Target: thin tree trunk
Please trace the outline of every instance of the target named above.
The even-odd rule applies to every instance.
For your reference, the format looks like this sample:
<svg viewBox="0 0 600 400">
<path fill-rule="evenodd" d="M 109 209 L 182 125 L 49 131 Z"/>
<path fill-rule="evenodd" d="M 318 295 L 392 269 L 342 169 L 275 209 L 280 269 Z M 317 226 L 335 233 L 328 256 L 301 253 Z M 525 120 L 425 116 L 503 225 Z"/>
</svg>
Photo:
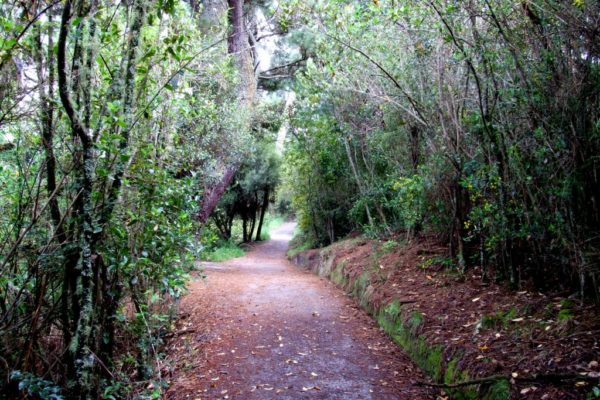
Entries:
<svg viewBox="0 0 600 400">
<path fill-rule="evenodd" d="M 261 233 L 263 225 L 265 215 L 268 207 L 269 201 L 270 191 L 270 187 L 266 186 L 264 190 L 263 199 L 260 215 L 259 224 L 257 230 L 256 237 L 256 241 L 258 241 L 262 240 L 261 237 Z"/>
<path fill-rule="evenodd" d="M 256 192 L 255 191 L 252 206 L 252 220 L 250 229 L 249 234 L 249 241 L 252 241 L 252 238 L 254 234 L 254 228 L 255 230 L 257 212 L 258 204 L 258 193 Z"/>
<path fill-rule="evenodd" d="M 345 138 L 343 139 L 346 152 L 351 168 L 352 172 L 360 192 L 361 196 L 365 197 L 365 191 L 363 183 L 361 180 L 355 164 L 353 156 L 352 157 L 350 146 L 347 139 Z M 370 210 L 367 204 L 365 204 L 365 209 L 369 224 L 372 228 L 375 226 L 371 215 Z"/>
<path fill-rule="evenodd" d="M 247 228 L 247 214 L 244 210 L 244 212 L 242 215 L 243 239 L 244 244 L 245 243 L 248 241 Z"/>
<path fill-rule="evenodd" d="M 94 313 L 93 296 L 94 287 L 93 274 L 94 270 L 93 259 L 95 251 L 95 244 L 93 238 L 93 202 L 92 195 L 95 166 L 92 140 L 87 129 L 82 123 L 70 97 L 69 84 L 67 77 L 66 54 L 66 47 L 71 16 L 72 0 L 66 0 L 61 19 L 57 56 L 58 64 L 58 78 L 60 99 L 70 122 L 72 133 L 81 141 L 83 168 L 80 179 L 81 195 L 81 226 L 79 242 L 80 246 L 80 252 L 75 271 L 77 286 L 79 315 L 76 322 L 74 334 L 69 344 L 69 351 L 75 374 L 75 382 L 70 383 L 75 397 L 82 399 L 91 398 L 93 393 L 92 380 L 92 375 L 94 367 L 93 357 L 90 347 L 90 343 Z"/>
<path fill-rule="evenodd" d="M 119 150 L 122 156 L 126 153 L 134 119 L 133 111 L 135 96 L 135 77 L 138 55 L 138 50 L 140 43 L 140 35 L 145 19 L 146 9 L 144 0 L 135 0 L 133 8 L 133 19 L 128 39 L 128 48 L 126 58 L 124 76 L 123 99 L 123 114 L 125 121 L 125 127 L 121 133 L 119 144 Z M 99 222 L 101 226 L 109 223 L 111 217 L 117 202 L 119 196 L 123 178 L 126 169 L 127 161 L 126 157 L 118 157 L 113 182 L 110 188 L 108 196 L 100 215 Z"/>
</svg>

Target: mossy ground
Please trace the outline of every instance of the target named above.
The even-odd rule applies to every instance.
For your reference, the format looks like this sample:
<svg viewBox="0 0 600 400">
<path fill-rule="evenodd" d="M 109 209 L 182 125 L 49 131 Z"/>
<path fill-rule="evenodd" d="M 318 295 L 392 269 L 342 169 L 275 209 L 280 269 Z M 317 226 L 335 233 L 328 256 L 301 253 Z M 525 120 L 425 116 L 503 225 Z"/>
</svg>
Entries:
<svg viewBox="0 0 600 400">
<path fill-rule="evenodd" d="M 405 350 L 417 365 L 429 375 L 435 382 L 450 384 L 471 380 L 468 371 L 459 370 L 460 355 L 456 355 L 447 362 L 444 358 L 444 347 L 440 345 L 430 345 L 425 338 L 416 333 L 419 325 L 423 323 L 423 316 L 413 311 L 407 318 L 403 315 L 401 306 L 398 301 L 393 301 L 377 313 L 376 318 L 379 324 L 391 338 Z M 448 391 L 452 398 L 458 400 L 501 400 L 510 398 L 510 389 L 507 381 L 501 380 L 493 384 L 479 387 L 469 386 Z"/>
</svg>

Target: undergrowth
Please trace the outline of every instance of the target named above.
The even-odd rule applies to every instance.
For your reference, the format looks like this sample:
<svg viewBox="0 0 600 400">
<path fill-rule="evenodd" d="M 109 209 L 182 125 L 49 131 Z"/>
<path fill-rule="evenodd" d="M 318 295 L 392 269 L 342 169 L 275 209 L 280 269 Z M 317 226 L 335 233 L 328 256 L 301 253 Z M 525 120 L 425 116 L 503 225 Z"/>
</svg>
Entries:
<svg viewBox="0 0 600 400">
<path fill-rule="evenodd" d="M 221 262 L 229 260 L 235 258 L 240 257 L 245 255 L 245 252 L 238 245 L 231 241 L 220 241 L 215 248 L 206 252 L 202 255 L 202 259 L 206 261 L 217 262 Z"/>
<path fill-rule="evenodd" d="M 297 228 L 292 239 L 289 243 L 289 248 L 287 252 L 288 258 L 292 258 L 301 252 L 308 250 L 314 247 L 316 243 L 312 237 L 301 232 Z"/>
</svg>

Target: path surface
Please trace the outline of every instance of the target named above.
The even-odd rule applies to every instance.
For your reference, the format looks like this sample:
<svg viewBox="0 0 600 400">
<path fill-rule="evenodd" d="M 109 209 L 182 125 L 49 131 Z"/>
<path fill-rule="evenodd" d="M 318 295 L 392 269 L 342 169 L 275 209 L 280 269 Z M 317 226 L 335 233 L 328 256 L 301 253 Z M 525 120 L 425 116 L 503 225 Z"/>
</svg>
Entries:
<svg viewBox="0 0 600 400">
<path fill-rule="evenodd" d="M 189 294 L 182 300 L 180 320 L 175 335 L 170 344 L 169 357 L 171 386 L 167 394 L 168 399 L 429 399 L 436 398 L 428 389 L 414 386 L 414 381 L 424 379 L 417 367 L 379 330 L 371 319 L 355 303 L 329 282 L 289 263 L 284 255 L 295 224 L 287 223 L 271 233 L 272 239 L 257 245 L 243 257 L 219 264 L 205 264 L 207 279 L 191 282 Z"/>
</svg>

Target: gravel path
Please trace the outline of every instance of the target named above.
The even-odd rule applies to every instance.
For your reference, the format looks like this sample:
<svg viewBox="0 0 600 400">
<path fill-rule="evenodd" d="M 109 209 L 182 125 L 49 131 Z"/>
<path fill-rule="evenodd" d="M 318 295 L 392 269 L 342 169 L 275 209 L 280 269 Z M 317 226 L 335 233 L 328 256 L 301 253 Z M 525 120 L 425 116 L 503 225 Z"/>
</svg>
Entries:
<svg viewBox="0 0 600 400">
<path fill-rule="evenodd" d="M 368 315 L 358 308 L 357 304 L 329 282 L 290 264 L 285 258 L 285 253 L 294 228 L 294 223 L 287 223 L 271 233 L 272 239 L 256 245 L 243 257 L 219 264 L 204 264 L 207 279 L 197 279 L 190 284 L 190 292 L 182 301 L 177 329 L 168 347 L 169 355 L 165 369 L 169 370 L 171 385 L 167 394 L 168 399 L 430 399 L 436 397 L 429 389 L 415 386 L 414 381 L 425 379 L 409 358 L 382 333 Z"/>
</svg>

